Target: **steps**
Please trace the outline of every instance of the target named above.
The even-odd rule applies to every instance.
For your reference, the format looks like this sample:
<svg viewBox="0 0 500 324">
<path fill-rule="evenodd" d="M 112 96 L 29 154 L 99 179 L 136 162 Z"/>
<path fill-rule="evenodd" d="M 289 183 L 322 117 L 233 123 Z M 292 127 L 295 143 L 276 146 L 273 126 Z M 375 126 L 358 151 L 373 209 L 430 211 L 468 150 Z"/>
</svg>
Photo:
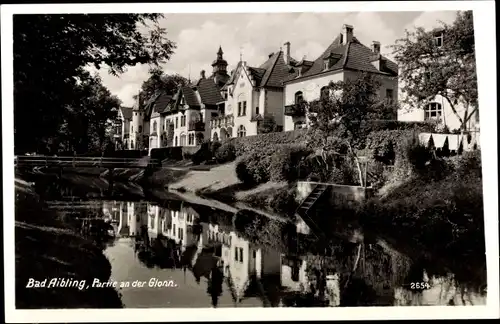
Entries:
<svg viewBox="0 0 500 324">
<path fill-rule="evenodd" d="M 327 185 L 319 184 L 317 184 L 311 192 L 306 198 L 299 206 L 296 211 L 297 214 L 302 217 L 307 216 L 309 212 L 324 193 L 328 187 Z"/>
</svg>

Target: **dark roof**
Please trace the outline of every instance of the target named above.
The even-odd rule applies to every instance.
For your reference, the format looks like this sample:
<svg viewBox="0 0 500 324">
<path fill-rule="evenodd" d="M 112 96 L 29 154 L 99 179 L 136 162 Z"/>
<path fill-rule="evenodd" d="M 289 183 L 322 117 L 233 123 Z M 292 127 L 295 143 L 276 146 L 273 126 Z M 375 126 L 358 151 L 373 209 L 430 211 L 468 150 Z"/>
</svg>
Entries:
<svg viewBox="0 0 500 324">
<path fill-rule="evenodd" d="M 165 110 L 167 110 L 168 105 L 172 100 L 173 96 L 164 92 L 159 95 L 159 96 L 153 104 L 153 109 L 152 107 L 153 112 L 152 115 L 158 115 L 164 113 Z"/>
<path fill-rule="evenodd" d="M 283 81 L 295 75 L 291 72 L 290 72 L 293 65 L 297 64 L 297 60 L 290 58 L 290 64 L 285 64 L 284 55 L 282 51 L 278 51 L 278 52 L 271 54 L 265 62 L 258 67 L 248 67 L 248 70 L 256 82 L 256 86 L 265 87 L 283 87 Z M 235 82 L 236 73 L 233 72 L 223 89 L 227 88 L 227 86 Z M 242 66 L 242 62 L 239 62 L 234 71 L 237 71 L 240 66 Z"/>
<path fill-rule="evenodd" d="M 146 120 L 150 119 L 153 109 L 154 104 L 161 94 L 160 92 L 156 92 L 152 97 L 147 100 L 144 107 L 145 113 L 145 118 Z"/>
<path fill-rule="evenodd" d="M 132 118 L 132 114 L 133 108 L 127 107 L 120 107 L 120 109 L 122 113 L 124 118 L 126 119 L 130 119 Z"/>
<path fill-rule="evenodd" d="M 320 56 L 315 60 L 310 69 L 309 69 L 298 78 L 298 70 L 291 76 L 285 82 L 319 74 L 324 72 L 324 59 L 332 55 L 340 55 L 340 59 L 331 67 L 327 70 L 330 71 L 344 69 L 350 69 L 376 73 L 388 74 L 396 76 L 398 73 L 398 65 L 380 54 L 380 59 L 386 63 L 385 68 L 381 71 L 376 68 L 372 63 L 374 57 L 374 53 L 371 49 L 364 45 L 354 36 L 349 43 L 345 44 L 340 43 L 341 38 L 339 34 L 334 40 Z"/>
<path fill-rule="evenodd" d="M 214 105 L 224 101 L 223 97 L 221 96 L 220 91 L 212 78 L 208 79 L 200 79 L 198 82 L 196 87 L 201 99 L 201 102 L 205 105 Z"/>
</svg>

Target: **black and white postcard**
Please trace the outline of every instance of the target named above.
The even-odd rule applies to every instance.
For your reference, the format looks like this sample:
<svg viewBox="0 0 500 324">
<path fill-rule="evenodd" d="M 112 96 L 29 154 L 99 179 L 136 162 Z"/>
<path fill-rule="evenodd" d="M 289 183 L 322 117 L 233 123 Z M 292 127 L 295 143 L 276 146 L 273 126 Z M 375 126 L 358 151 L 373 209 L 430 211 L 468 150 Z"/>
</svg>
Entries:
<svg viewBox="0 0 500 324">
<path fill-rule="evenodd" d="M 359 2 L 91 4 L 1 5 L 2 63 L 3 166 L 6 319 L 10 322 L 254 320 L 389 319 L 439 319 L 494 318 L 499 316 L 498 273 L 498 223 L 496 117 L 496 54 L 494 1 L 438 1 L 434 2 Z"/>
</svg>

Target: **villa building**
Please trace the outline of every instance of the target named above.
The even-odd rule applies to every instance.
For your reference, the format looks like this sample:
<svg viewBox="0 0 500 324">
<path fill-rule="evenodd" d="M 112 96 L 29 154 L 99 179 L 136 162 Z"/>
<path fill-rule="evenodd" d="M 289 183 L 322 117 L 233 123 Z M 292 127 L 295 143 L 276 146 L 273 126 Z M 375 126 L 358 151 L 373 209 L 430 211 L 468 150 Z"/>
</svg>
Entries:
<svg viewBox="0 0 500 324">
<path fill-rule="evenodd" d="M 223 59 L 223 52 L 220 47 L 217 53 L 217 57 L 212 64 L 213 70 L 211 75 L 207 78 L 204 70 L 201 71 L 199 80 L 186 86 L 180 87 L 177 93 L 173 96 L 163 93 L 156 96 L 150 103 L 152 113 L 149 125 L 150 138 L 149 149 L 171 146 L 195 146 L 200 144 L 206 138 L 210 138 L 210 123 L 213 118 L 217 117 L 219 112 L 224 104 L 224 99 L 221 94 L 221 88 L 229 78 L 226 70 L 227 66 L 227 62 Z"/>
<path fill-rule="evenodd" d="M 296 62 L 290 55 L 290 43 L 286 43 L 285 53 L 281 50 L 275 53 L 271 53 L 266 61 L 258 67 L 248 66 L 246 62 L 240 61 L 232 73 L 230 78 L 222 88 L 222 92 L 225 102 L 220 116 L 211 122 L 211 139 L 215 141 L 233 137 L 241 137 L 254 135 L 258 134 L 258 125 L 267 116 L 273 119 L 279 129 L 283 129 L 283 80 L 289 77 L 292 64 Z"/>
<path fill-rule="evenodd" d="M 115 125 L 116 129 L 115 134 L 119 136 L 122 146 L 127 149 L 130 147 L 129 144 L 130 124 L 132 121 L 132 108 L 128 107 L 122 107 L 118 111 L 118 123 Z"/>
<path fill-rule="evenodd" d="M 315 61 L 302 60 L 293 64 L 293 75 L 284 81 L 285 102 L 284 115 L 284 130 L 288 131 L 308 126 L 306 114 L 300 103 L 304 101 L 310 102 L 321 98 L 321 96 L 328 95 L 326 88 L 330 82 L 344 81 L 358 77 L 361 72 L 373 73 L 379 76 L 382 84 L 380 88 L 380 97 L 393 101 L 398 101 L 398 65 L 380 54 L 381 43 L 374 41 L 371 48 L 364 45 L 354 36 L 354 28 L 349 25 L 344 25 L 342 31 L 319 57 Z M 396 119 L 396 110 L 394 115 Z"/>
</svg>

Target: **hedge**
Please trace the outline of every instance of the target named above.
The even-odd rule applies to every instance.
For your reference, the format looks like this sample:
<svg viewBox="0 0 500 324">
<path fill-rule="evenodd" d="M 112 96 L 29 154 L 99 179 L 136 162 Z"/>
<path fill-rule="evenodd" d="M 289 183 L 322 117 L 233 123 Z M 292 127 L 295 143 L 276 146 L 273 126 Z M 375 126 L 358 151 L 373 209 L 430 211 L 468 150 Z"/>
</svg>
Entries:
<svg viewBox="0 0 500 324">
<path fill-rule="evenodd" d="M 151 159 L 162 161 L 165 159 L 180 160 L 182 160 L 182 156 L 183 156 L 181 147 L 168 147 L 164 148 L 157 148 L 151 149 L 150 155 Z"/>
<path fill-rule="evenodd" d="M 236 156 L 241 156 L 247 153 L 250 153 L 262 149 L 263 146 L 269 146 L 273 144 L 294 144 L 301 141 L 305 141 L 307 130 L 298 130 L 283 132 L 269 133 L 243 137 L 231 138 L 226 142 L 233 144 L 236 152 Z"/>
</svg>

